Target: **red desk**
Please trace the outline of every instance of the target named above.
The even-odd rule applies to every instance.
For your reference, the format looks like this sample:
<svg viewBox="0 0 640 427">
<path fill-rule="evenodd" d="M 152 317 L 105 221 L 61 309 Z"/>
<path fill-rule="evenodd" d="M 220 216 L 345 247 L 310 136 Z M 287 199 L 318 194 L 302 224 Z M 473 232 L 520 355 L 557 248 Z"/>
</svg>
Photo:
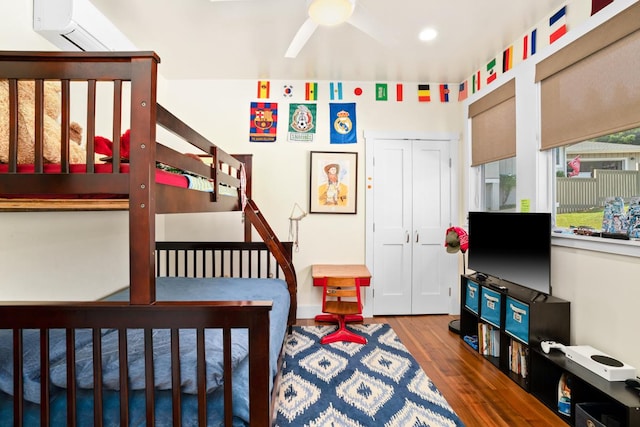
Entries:
<svg viewBox="0 0 640 427">
<path fill-rule="evenodd" d="M 365 264 L 360 264 L 356 265 L 350 264 L 316 264 L 312 266 L 313 286 L 323 286 L 322 279 L 326 277 L 356 277 L 360 278 L 360 286 L 370 286 L 371 275 Z M 314 317 L 316 321 L 325 322 L 336 322 L 334 314 L 320 314 Z M 362 315 L 351 315 L 346 317 L 346 322 L 358 322 L 363 320 Z"/>
</svg>

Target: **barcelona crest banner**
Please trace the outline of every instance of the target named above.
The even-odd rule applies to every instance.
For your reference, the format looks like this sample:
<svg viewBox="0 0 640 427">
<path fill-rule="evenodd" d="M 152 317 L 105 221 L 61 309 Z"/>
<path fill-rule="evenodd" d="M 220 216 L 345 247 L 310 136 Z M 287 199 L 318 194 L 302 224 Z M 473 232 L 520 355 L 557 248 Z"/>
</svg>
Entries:
<svg viewBox="0 0 640 427">
<path fill-rule="evenodd" d="M 290 141 L 311 142 L 313 141 L 316 130 L 316 103 L 300 104 L 293 103 L 290 104 L 288 132 Z"/>
<path fill-rule="evenodd" d="M 276 141 L 277 127 L 277 103 L 269 102 L 251 102 L 250 135 L 250 142 L 272 142 Z"/>
<path fill-rule="evenodd" d="M 356 103 L 330 103 L 330 144 L 344 144 L 355 143 L 357 142 L 356 119 Z"/>
</svg>

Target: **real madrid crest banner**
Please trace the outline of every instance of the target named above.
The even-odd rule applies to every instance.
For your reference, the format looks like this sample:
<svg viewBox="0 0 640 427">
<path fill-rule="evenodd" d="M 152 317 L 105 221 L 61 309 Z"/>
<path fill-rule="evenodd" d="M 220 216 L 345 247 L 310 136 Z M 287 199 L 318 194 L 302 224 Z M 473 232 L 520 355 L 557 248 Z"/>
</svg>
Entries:
<svg viewBox="0 0 640 427">
<path fill-rule="evenodd" d="M 356 119 L 356 103 L 330 103 L 330 144 L 342 144 L 355 143 L 357 142 Z"/>
<path fill-rule="evenodd" d="M 277 127 L 277 103 L 269 102 L 252 102 L 250 112 L 250 142 L 272 142 L 276 141 Z"/>
<path fill-rule="evenodd" d="M 315 103 L 301 104 L 291 103 L 289 114 L 288 137 L 289 141 L 312 142 L 316 131 L 316 111 L 317 107 Z"/>
</svg>

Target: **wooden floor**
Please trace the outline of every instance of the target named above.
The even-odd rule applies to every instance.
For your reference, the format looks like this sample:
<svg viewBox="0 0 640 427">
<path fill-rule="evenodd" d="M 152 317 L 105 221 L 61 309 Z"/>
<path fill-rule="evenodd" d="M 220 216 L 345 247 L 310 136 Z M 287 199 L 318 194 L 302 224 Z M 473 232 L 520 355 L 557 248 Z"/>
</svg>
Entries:
<svg viewBox="0 0 640 427">
<path fill-rule="evenodd" d="M 442 315 L 430 315 L 428 316 L 400 316 L 365 319 L 365 323 L 389 323 L 405 346 L 419 363 L 467 427 L 482 427 L 499 426 L 510 427 L 531 426 L 546 427 L 567 425 L 550 410 L 469 347 L 459 336 L 448 329 L 449 322 L 457 317 Z M 316 323 L 313 319 L 298 320 L 298 325 L 312 325 Z"/>
</svg>

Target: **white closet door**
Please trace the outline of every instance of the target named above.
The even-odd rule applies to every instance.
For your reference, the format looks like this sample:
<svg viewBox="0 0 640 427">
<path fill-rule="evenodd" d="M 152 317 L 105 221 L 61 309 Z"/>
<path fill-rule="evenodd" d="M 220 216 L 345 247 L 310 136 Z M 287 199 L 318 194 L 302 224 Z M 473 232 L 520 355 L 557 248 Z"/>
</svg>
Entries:
<svg viewBox="0 0 640 427">
<path fill-rule="evenodd" d="M 411 309 L 412 221 L 412 208 L 411 204 L 412 188 L 411 162 L 412 150 L 412 141 L 376 140 L 374 147 L 374 260 L 375 277 L 373 313 L 377 315 L 392 314 L 409 314 Z"/>
<path fill-rule="evenodd" d="M 412 287 L 411 314 L 424 314 L 449 313 L 449 291 L 450 281 L 446 280 L 446 276 L 451 270 L 451 261 L 455 262 L 458 258 L 447 253 L 444 245 L 445 231 L 449 226 L 451 214 L 450 209 L 450 186 L 449 143 L 442 141 L 413 141 L 412 152 L 413 189 L 412 196 L 413 245 L 412 256 Z"/>
<path fill-rule="evenodd" d="M 449 141 L 378 140 L 374 144 L 373 198 L 374 232 L 374 278 L 373 315 L 449 313 L 449 281 L 446 276 L 455 273 L 455 257 L 446 253 L 443 245 L 445 232 L 450 220 L 450 188 Z"/>
</svg>

